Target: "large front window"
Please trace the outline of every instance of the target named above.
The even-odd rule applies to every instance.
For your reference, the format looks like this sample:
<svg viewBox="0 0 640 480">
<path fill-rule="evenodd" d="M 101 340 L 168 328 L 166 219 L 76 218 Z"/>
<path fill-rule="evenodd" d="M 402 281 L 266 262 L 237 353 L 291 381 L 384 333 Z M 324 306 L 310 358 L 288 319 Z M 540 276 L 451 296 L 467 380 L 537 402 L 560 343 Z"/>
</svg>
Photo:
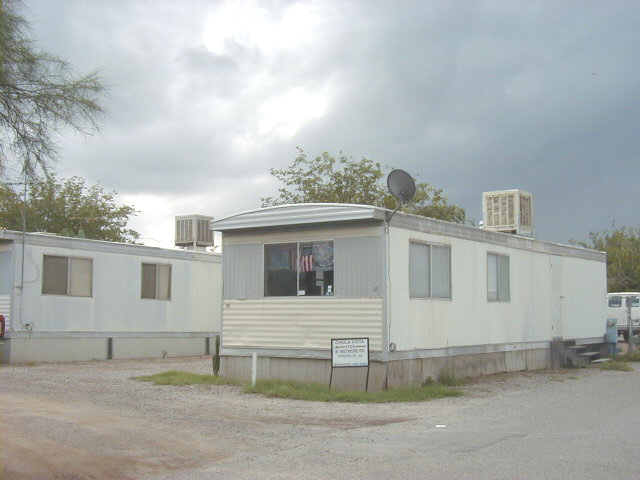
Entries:
<svg viewBox="0 0 640 480">
<path fill-rule="evenodd" d="M 265 245 L 264 265 L 265 281 L 265 296 L 332 296 L 334 292 L 333 274 L 334 268 L 333 241 L 321 241 L 319 242 L 307 242 Z"/>
</svg>

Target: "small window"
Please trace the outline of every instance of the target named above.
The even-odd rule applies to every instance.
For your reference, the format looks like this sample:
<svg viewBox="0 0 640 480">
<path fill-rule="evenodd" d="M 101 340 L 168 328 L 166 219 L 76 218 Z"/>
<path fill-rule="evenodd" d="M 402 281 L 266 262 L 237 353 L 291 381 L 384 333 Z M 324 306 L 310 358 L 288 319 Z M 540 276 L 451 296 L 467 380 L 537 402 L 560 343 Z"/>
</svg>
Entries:
<svg viewBox="0 0 640 480">
<path fill-rule="evenodd" d="M 43 260 L 43 273 L 42 294 L 75 296 L 80 297 L 92 297 L 92 259 L 61 256 L 44 255 Z"/>
<path fill-rule="evenodd" d="M 165 264 L 156 264 L 142 263 L 141 299 L 171 300 L 171 265 Z"/>
<path fill-rule="evenodd" d="M 318 241 L 316 242 L 307 242 L 265 245 L 264 256 L 264 296 L 334 296 L 334 260 L 333 241 Z"/>
<path fill-rule="evenodd" d="M 432 245 L 415 242 L 411 242 L 409 252 L 409 268 L 410 298 L 451 298 L 451 249 L 449 246 L 437 245 Z"/>
<path fill-rule="evenodd" d="M 504 255 L 500 255 L 489 253 L 487 256 L 487 300 L 492 301 L 506 302 L 510 301 L 510 278 L 509 257 Z"/>
<path fill-rule="evenodd" d="M 615 296 L 609 296 L 608 302 L 608 306 L 612 308 L 618 308 L 622 307 L 622 297 L 617 295 Z"/>
</svg>

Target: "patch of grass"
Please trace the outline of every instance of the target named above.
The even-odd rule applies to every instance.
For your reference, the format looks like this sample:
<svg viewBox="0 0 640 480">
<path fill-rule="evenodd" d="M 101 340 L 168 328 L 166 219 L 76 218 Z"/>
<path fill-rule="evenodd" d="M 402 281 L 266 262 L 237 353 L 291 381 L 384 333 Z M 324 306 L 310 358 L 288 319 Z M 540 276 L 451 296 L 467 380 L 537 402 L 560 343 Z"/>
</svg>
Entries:
<svg viewBox="0 0 640 480">
<path fill-rule="evenodd" d="M 615 361 L 630 362 L 640 362 L 640 350 L 635 350 L 635 351 L 629 354 L 629 353 L 622 355 L 618 355 L 615 357 Z"/>
<path fill-rule="evenodd" d="M 405 402 L 414 402 L 425 401 L 439 398 L 461 396 L 463 392 L 435 382 L 421 386 L 393 389 L 377 392 L 349 391 L 329 391 L 328 385 L 313 383 L 304 383 L 291 381 L 271 380 L 261 380 L 256 382 L 256 387 L 246 386 L 244 392 L 261 394 L 269 397 L 286 398 L 299 400 L 333 402 L 374 403 Z"/>
<path fill-rule="evenodd" d="M 175 385 L 179 386 L 200 384 L 209 385 L 242 385 L 240 381 L 233 379 L 205 374 L 198 374 L 187 372 L 173 370 L 153 375 L 133 377 L 134 380 L 152 382 L 156 385 Z"/>
<path fill-rule="evenodd" d="M 604 370 L 609 370 L 624 371 L 628 372 L 630 371 L 634 371 L 633 367 L 624 362 L 619 361 L 615 360 L 617 361 L 612 361 L 601 364 L 600 368 Z"/>
<path fill-rule="evenodd" d="M 469 383 L 469 379 L 462 379 L 455 377 L 455 375 L 449 372 L 441 371 L 437 378 L 437 383 L 442 385 L 451 387 L 456 386 L 461 386 Z M 429 377 L 425 383 L 426 386 L 431 377 Z"/>
<path fill-rule="evenodd" d="M 347 391 L 329 391 L 328 385 L 323 384 L 276 380 L 259 380 L 254 388 L 238 380 L 205 374 L 198 374 L 180 371 L 168 371 L 154 375 L 133 377 L 134 380 L 154 383 L 156 385 L 173 385 L 178 386 L 202 384 L 207 385 L 245 385 L 244 392 L 249 393 L 255 393 L 264 395 L 268 397 L 285 398 L 312 401 L 337 402 L 372 403 L 405 402 L 414 402 L 425 401 L 439 398 L 461 396 L 463 392 L 441 383 L 429 379 L 421 386 L 392 389 L 379 392 Z M 460 385 L 464 382 L 453 377 L 443 377 L 446 381 L 456 385 Z"/>
<path fill-rule="evenodd" d="M 580 378 L 577 376 L 570 376 L 566 378 L 569 378 L 567 379 L 576 380 Z"/>
</svg>

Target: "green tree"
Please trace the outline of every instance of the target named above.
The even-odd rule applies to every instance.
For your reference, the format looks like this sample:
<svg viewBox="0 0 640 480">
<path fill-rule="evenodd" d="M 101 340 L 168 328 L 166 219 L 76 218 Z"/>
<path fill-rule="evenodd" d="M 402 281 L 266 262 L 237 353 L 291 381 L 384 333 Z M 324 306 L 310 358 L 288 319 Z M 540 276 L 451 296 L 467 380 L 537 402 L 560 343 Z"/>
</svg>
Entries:
<svg viewBox="0 0 640 480">
<path fill-rule="evenodd" d="M 68 178 L 62 181 L 53 176 L 43 179 L 32 179 L 28 185 L 28 193 L 25 211 L 27 231 L 36 231 L 53 233 L 68 236 L 119 242 L 135 242 L 139 237 L 139 233 L 126 227 L 130 217 L 136 214 L 135 207 L 117 202 L 117 192 L 106 192 L 101 185 L 87 185 L 84 179 L 77 177 Z M 7 186 L 0 186 L 0 228 L 22 230 L 22 218 L 23 200 L 20 193 Z"/>
<path fill-rule="evenodd" d="M 640 291 L 640 228 L 621 227 L 601 232 L 591 233 L 587 242 L 575 242 L 584 247 L 607 252 L 607 287 L 609 292 L 632 291 Z"/>
<path fill-rule="evenodd" d="M 63 127 L 70 127 L 75 130 L 87 134 L 97 130 L 97 116 L 103 111 L 97 100 L 104 88 L 96 72 L 79 76 L 73 74 L 68 63 L 61 59 L 37 49 L 28 35 L 29 27 L 27 22 L 18 12 L 18 0 L 0 0 L 0 173 L 9 153 L 13 154 L 27 175 L 33 175 L 39 167 L 46 172 L 49 164 L 56 156 L 56 145 L 52 136 Z"/>
<path fill-rule="evenodd" d="M 270 173 L 283 185 L 278 189 L 278 196 L 261 198 L 263 207 L 294 203 L 347 203 L 371 205 L 392 209 L 396 207 L 396 200 L 387 190 L 385 182 L 387 173 L 380 163 L 364 158 L 357 161 L 341 153 L 336 158 L 326 152 L 314 158 L 310 158 L 303 149 L 298 148 L 297 156 L 289 166 L 283 169 L 271 169 Z M 416 182 L 416 194 L 412 202 L 400 210 L 405 212 L 460 223 L 465 222 L 465 211 L 460 207 L 448 204 L 442 190 L 423 182 Z"/>
</svg>

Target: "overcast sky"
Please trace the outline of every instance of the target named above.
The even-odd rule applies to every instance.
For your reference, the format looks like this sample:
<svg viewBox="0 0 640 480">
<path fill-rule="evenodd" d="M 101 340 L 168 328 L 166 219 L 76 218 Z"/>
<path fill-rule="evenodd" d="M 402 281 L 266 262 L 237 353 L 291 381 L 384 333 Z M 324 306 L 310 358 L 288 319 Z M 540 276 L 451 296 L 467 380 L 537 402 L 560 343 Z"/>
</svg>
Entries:
<svg viewBox="0 0 640 480">
<path fill-rule="evenodd" d="M 88 138 L 71 134 L 60 136 L 60 159 L 55 170 L 63 176 L 79 175 L 117 191 L 142 212 L 132 223 L 147 244 L 171 246 L 174 214 L 199 213 L 219 217 L 259 206 L 260 198 L 276 191 L 267 169 L 289 165 L 299 144 L 311 155 L 342 150 L 357 159 L 363 156 L 406 170 L 443 189 L 451 202 L 465 207 L 468 217 L 480 220 L 482 191 L 519 187 L 534 193 L 534 221 L 538 238 L 564 242 L 616 225 L 640 225 L 635 204 L 640 201 L 640 69 L 637 50 L 640 43 L 640 6 L 637 2 L 501 1 L 334 2 L 74 1 L 26 0 L 25 14 L 40 48 L 69 60 L 80 73 L 98 69 L 109 88 L 101 133 Z"/>
</svg>

